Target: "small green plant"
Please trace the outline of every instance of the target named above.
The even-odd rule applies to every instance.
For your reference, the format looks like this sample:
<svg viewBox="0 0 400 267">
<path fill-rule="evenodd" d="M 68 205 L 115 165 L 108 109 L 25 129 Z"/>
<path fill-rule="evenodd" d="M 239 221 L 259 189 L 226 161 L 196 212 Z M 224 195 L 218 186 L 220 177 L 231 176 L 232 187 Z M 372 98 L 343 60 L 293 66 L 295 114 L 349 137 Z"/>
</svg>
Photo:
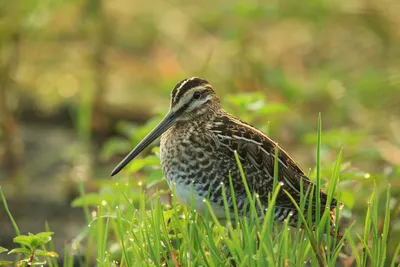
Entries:
<svg viewBox="0 0 400 267">
<path fill-rule="evenodd" d="M 43 232 L 35 235 L 30 233 L 27 235 L 21 235 L 17 236 L 13 239 L 14 243 L 20 244 L 21 247 L 10 250 L 7 254 L 15 254 L 22 255 L 23 259 L 19 260 L 15 263 L 16 266 L 37 265 L 42 265 L 47 263 L 46 258 L 54 258 L 59 257 L 57 253 L 53 251 L 47 251 L 45 247 L 46 244 L 51 241 L 51 235 L 53 235 L 53 232 Z M 10 264 L 10 262 L 6 262 L 2 265 Z M 0 266 L 2 263 L 0 261 Z"/>
<path fill-rule="evenodd" d="M 14 248 L 9 251 L 6 248 L 0 247 L 0 253 L 8 252 L 8 254 L 16 254 L 17 258 L 15 262 L 15 266 L 22 266 L 43 265 L 47 263 L 51 266 L 53 266 L 52 258 L 57 258 L 58 254 L 53 251 L 49 251 L 46 249 L 46 245 L 50 245 L 52 248 L 51 240 L 54 233 L 49 231 L 36 234 L 29 233 L 28 235 L 21 235 L 18 227 L 9 209 L 3 192 L 0 185 L 0 197 L 3 203 L 3 205 L 14 227 L 16 235 L 13 240 L 14 243 L 20 244 L 20 247 Z M 0 261 L 0 266 L 6 265 L 10 265 L 14 262 L 8 261 Z"/>
</svg>

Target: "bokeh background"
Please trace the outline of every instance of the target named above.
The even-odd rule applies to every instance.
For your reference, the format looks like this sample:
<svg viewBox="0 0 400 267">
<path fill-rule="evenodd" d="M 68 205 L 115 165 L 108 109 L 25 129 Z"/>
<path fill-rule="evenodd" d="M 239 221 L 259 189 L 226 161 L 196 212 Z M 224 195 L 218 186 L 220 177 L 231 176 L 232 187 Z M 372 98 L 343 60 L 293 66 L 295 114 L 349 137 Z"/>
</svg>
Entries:
<svg viewBox="0 0 400 267">
<path fill-rule="evenodd" d="M 367 208 L 368 198 L 376 184 L 378 194 L 384 195 L 389 183 L 392 187 L 392 223 L 389 243 L 392 251 L 400 238 L 399 205 L 400 183 L 400 2 L 396 0 L 280 1 L 211 1 L 149 0 L 145 1 L 119 0 L 31 0 L 27 1 L 0 1 L 0 182 L 14 216 L 23 233 L 45 231 L 45 220 L 55 232 L 54 241 L 58 252 L 79 234 L 85 222 L 82 210 L 71 207 L 71 202 L 79 193 L 79 188 L 95 192 L 99 187 L 96 181 L 107 180 L 113 167 L 169 108 L 169 93 L 175 84 L 186 77 L 199 76 L 210 81 L 227 109 L 265 131 L 288 151 L 297 162 L 313 176 L 318 112 L 322 113 L 322 166 L 327 179 L 339 151 L 343 149 L 343 164 L 340 188 L 345 207 L 342 212 L 344 225 L 356 220 L 360 225 L 353 230 L 363 229 L 362 220 Z M 0 207 L 0 246 L 12 247 L 13 230 L 5 211 Z"/>
</svg>

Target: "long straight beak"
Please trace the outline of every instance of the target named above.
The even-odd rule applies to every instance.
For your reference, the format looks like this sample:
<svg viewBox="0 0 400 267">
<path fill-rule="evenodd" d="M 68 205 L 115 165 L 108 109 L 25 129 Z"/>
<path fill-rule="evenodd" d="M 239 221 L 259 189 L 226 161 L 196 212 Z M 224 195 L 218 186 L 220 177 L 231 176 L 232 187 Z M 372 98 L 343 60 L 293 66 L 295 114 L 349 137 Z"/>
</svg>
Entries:
<svg viewBox="0 0 400 267">
<path fill-rule="evenodd" d="M 156 139 L 160 136 L 174 124 L 176 120 L 176 113 L 172 111 L 169 111 L 165 117 L 162 120 L 144 139 L 125 157 L 114 169 L 111 174 L 111 176 L 113 176 L 120 172 L 128 163 L 132 160 L 142 151 Z"/>
</svg>

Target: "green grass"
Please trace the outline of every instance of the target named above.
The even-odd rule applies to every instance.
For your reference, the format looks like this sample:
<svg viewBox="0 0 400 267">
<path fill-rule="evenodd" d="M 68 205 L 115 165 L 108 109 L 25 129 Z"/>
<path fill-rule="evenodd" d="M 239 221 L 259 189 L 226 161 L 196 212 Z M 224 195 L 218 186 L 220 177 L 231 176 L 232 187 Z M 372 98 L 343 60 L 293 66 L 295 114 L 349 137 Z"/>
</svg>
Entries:
<svg viewBox="0 0 400 267">
<path fill-rule="evenodd" d="M 330 236 L 329 209 L 325 211 L 314 229 L 309 218 L 310 210 L 304 210 L 306 197 L 312 199 L 320 184 L 321 117 L 318 118 L 317 172 L 317 185 L 308 192 L 303 192 L 305 196 L 298 204 L 293 201 L 301 215 L 297 227 L 289 227 L 288 223 L 276 224 L 273 220 L 274 203 L 281 186 L 276 180 L 278 172 L 274 173 L 275 187 L 264 215 L 264 220 L 260 220 L 255 210 L 260 203 L 258 197 L 250 192 L 238 156 L 235 154 L 249 201 L 249 206 L 245 218 L 240 217 L 235 206 L 233 218 L 229 212 L 225 213 L 228 219 L 226 224 L 220 222 L 215 216 L 208 202 L 204 200 L 209 209 L 204 217 L 199 216 L 193 208 L 183 206 L 177 202 L 173 189 L 170 203 L 166 204 L 161 201 L 161 196 L 165 196 L 169 193 L 159 189 L 149 195 L 142 181 L 136 183 L 126 177 L 119 181 L 104 181 L 98 186 L 102 189 L 97 194 L 86 194 L 81 186 L 81 197 L 75 200 L 73 204 L 84 208 L 88 224 L 73 244 L 80 249 L 75 251 L 70 247 L 65 247 L 64 266 L 73 266 L 72 256 L 79 254 L 85 256 L 80 265 L 89 266 L 95 264 L 102 266 L 142 266 L 223 266 L 227 265 L 240 266 L 301 266 L 307 263 L 313 266 L 335 266 L 343 247 L 348 246 L 358 266 L 395 266 L 395 260 L 400 251 L 398 246 L 392 258 L 387 257 L 387 243 L 390 224 L 390 184 L 384 199 L 378 199 L 376 189 L 371 194 L 365 219 L 364 223 L 364 234 L 360 235 L 353 232 L 353 224 L 345 230 L 344 237 L 340 242 Z M 328 186 L 324 191 L 328 193 L 329 203 L 334 195 L 341 197 L 337 187 L 339 183 L 342 153 L 340 152 L 335 163 Z M 3 192 L 0 190 L 3 203 L 18 235 L 19 231 L 17 225 L 8 209 Z M 228 189 L 234 195 L 231 179 L 229 185 L 223 185 L 224 206 L 227 207 L 226 194 Z M 380 215 L 378 208 L 381 201 L 385 210 L 383 220 L 378 220 Z M 317 207 L 321 205 L 319 197 L 313 199 Z M 339 225 L 337 219 L 334 230 L 337 234 Z M 53 259 L 49 264 L 56 265 Z M 383 221 L 383 225 L 379 225 L 378 221 Z M 147 168 L 145 163 L 141 168 Z M 339 214 L 339 205 L 336 212 Z"/>
<path fill-rule="evenodd" d="M 351 249 L 351 254 L 358 266 L 395 266 L 395 259 L 399 253 L 399 248 L 391 259 L 387 258 L 387 240 L 390 224 L 390 186 L 388 187 L 385 199 L 378 199 L 376 189 L 371 194 L 365 222 L 354 222 L 364 224 L 364 235 L 353 233 L 353 224 L 344 231 L 344 239 L 339 241 L 331 237 L 330 230 L 329 210 L 323 213 L 316 227 L 312 227 L 308 210 L 304 210 L 305 198 L 295 205 L 301 213 L 298 225 L 292 228 L 285 223 L 277 224 L 272 220 L 275 200 L 281 185 L 276 182 L 275 191 L 271 194 L 268 208 L 261 222 L 256 213 L 256 207 L 260 204 L 257 196 L 252 195 L 246 183 L 245 172 L 240 168 L 249 201 L 249 206 L 246 218 L 240 217 L 235 206 L 233 219 L 228 211 L 226 216 L 231 219 L 225 224 L 218 221 L 211 209 L 201 218 L 192 207 L 186 207 L 179 204 L 173 192 L 170 204 L 161 203 L 160 196 L 166 196 L 167 192 L 161 190 L 149 195 L 141 181 L 137 184 L 126 177 L 117 182 L 107 182 L 101 186 L 102 190 L 98 195 L 84 195 L 75 201 L 75 204 L 89 210 L 96 204 L 100 204 L 87 232 L 87 239 L 97 241 L 90 244 L 95 248 L 93 257 L 99 264 L 112 265 L 116 261 L 125 266 L 174 266 L 178 265 L 193 266 L 219 266 L 223 265 L 246 266 L 301 266 L 308 263 L 314 266 L 335 266 L 344 245 Z M 334 195 L 340 200 L 340 192 L 337 187 L 339 183 L 341 168 L 342 152 L 340 152 L 334 165 L 328 186 L 322 189 L 328 194 L 329 204 Z M 322 184 L 320 181 L 321 119 L 319 115 L 317 138 L 317 185 L 309 192 L 304 192 L 305 197 L 313 195 Z M 378 225 L 378 207 L 380 202 L 384 204 L 384 213 L 383 226 Z M 223 185 L 224 202 L 226 207 L 226 190 L 233 192 L 232 184 Z M 338 233 L 339 204 L 334 232 Z M 321 205 L 319 197 L 313 199 L 317 207 Z M 105 197 L 111 195 L 120 196 L 113 198 Z M 141 168 L 135 170 L 147 167 L 145 163 Z M 236 154 L 239 167 L 240 162 Z M 275 178 L 279 173 L 275 172 Z M 206 205 L 210 207 L 206 200 Z"/>
<path fill-rule="evenodd" d="M 205 0 L 201 6 L 185 1 L 169 2 L 154 0 L 128 5 L 123 0 L 104 5 L 104 23 L 111 29 L 118 29 L 106 43 L 108 47 L 104 63 L 111 68 L 104 73 L 104 86 L 109 90 L 104 108 L 106 120 L 109 110 L 127 109 L 135 118 L 144 114 L 131 108 L 167 107 L 169 91 L 178 80 L 187 76 L 200 75 L 212 82 L 225 107 L 273 137 L 290 132 L 279 140 L 290 145 L 290 153 L 301 154 L 306 145 L 317 144 L 316 167 L 309 175 L 317 185 L 308 195 L 315 195 L 319 188 L 346 203 L 340 217 L 356 221 L 346 223 L 348 248 L 355 265 L 395 266 L 400 251 L 399 188 L 400 165 L 392 153 L 398 146 L 399 105 L 397 100 L 399 69 L 399 30 L 396 12 L 386 12 L 396 8 L 397 1 L 388 1 L 383 8 L 372 1 L 319 1 L 278 3 L 233 1 L 228 5 Z M 134 179 L 119 176 L 119 180 L 95 181 L 98 193 L 85 192 L 83 181 L 80 185 L 81 196 L 73 205 L 84 209 L 88 226 L 72 242 L 65 245 L 64 266 L 73 266 L 73 256 L 80 255 L 79 263 L 84 266 L 112 264 L 113 260 L 132 266 L 149 258 L 154 263 L 191 261 L 191 266 L 207 261 L 209 266 L 227 263 L 231 257 L 248 265 L 250 253 L 256 256 L 258 264 L 264 256 L 270 265 L 301 264 L 303 260 L 331 264 L 339 255 L 341 246 L 326 234 L 330 222 L 324 216 L 314 233 L 298 228 L 290 231 L 283 225 L 276 225 L 270 220 L 273 209 L 267 211 L 266 222 L 258 222 L 254 214 L 247 222 L 236 219 L 240 224 L 218 226 L 210 213 L 207 218 L 199 218 L 192 208 L 182 206 L 173 199 L 170 206 L 158 201 L 158 195 L 164 195 L 165 182 L 152 186 L 163 179 L 156 154 L 143 158 L 138 158 L 128 166 L 126 173 L 134 173 Z M 81 1 L 36 1 L 28 6 L 15 1 L 5 1 L 1 43 L 6 55 L 1 62 L 6 64 L 8 47 L 17 40 L 21 46 L 21 58 L 16 63 L 15 91 L 9 97 L 21 100 L 17 110 L 24 110 L 25 103 L 34 103 L 35 110 L 45 118 L 65 106 L 70 108 L 78 141 L 74 164 L 82 165 L 82 154 L 88 155 L 93 137 L 91 122 L 98 122 L 93 111 L 97 87 L 93 73 L 99 72 L 89 59 L 93 57 L 93 37 L 98 35 L 93 8 L 101 6 L 82 5 Z M 138 130 L 121 123 L 116 126 L 131 139 L 110 138 L 107 144 L 112 152 L 99 159 L 108 160 L 117 153 L 124 153 L 156 124 L 157 118 Z M 15 235 L 19 237 L 18 218 L 13 219 L 2 192 L 2 202 L 5 208 L 0 214 L 9 217 L 15 230 Z M 320 135 L 321 127 L 320 119 L 317 134 L 313 117 L 320 110 L 324 115 L 324 135 Z M 300 159 L 303 166 L 312 165 L 308 147 L 307 155 Z M 176 15 L 180 23 L 160 25 Z M 250 243 L 258 233 L 260 245 Z M 1 182 L 7 196 L 7 179 Z M 160 185 L 159 192 L 148 193 Z M 19 32 L 22 38 L 15 38 L 14 32 Z M 298 208 L 304 209 L 304 198 Z M 309 211 L 303 211 L 307 222 Z M 256 206 L 257 199 L 250 198 Z M 100 178 L 107 174 L 95 174 Z"/>
<path fill-rule="evenodd" d="M 342 162 L 342 150 L 338 155 L 327 184 L 322 180 L 321 151 L 322 138 L 320 114 L 318 120 L 316 155 L 316 184 L 310 191 L 302 192 L 304 196 L 298 204 L 292 199 L 300 215 L 297 227 L 289 227 L 287 222 L 278 225 L 273 221 L 274 205 L 278 192 L 283 189 L 278 181 L 278 167 L 274 172 L 274 190 L 271 194 L 269 204 L 261 221 L 256 211 L 261 205 L 257 195 L 252 195 L 246 182 L 246 178 L 240 163 L 239 157 L 235 154 L 249 202 L 246 217 L 240 217 L 235 205 L 233 215 L 226 210 L 227 223 L 220 222 L 215 216 L 208 202 L 204 200 L 209 209 L 204 217 L 199 216 L 194 209 L 194 198 L 190 207 L 183 206 L 178 202 L 172 188 L 172 194 L 154 182 L 160 181 L 161 174 L 157 157 L 159 149 L 153 149 L 153 154 L 142 159 L 138 159 L 128 166 L 128 172 L 150 174 L 133 180 L 124 175 L 118 180 L 97 181 L 99 191 L 95 193 L 86 193 L 82 183 L 79 187 L 81 196 L 73 201 L 73 206 L 82 207 L 88 224 L 70 245 L 66 245 L 64 253 L 63 266 L 74 266 L 74 256 L 84 256 L 78 261 L 81 266 L 91 266 L 95 264 L 102 266 L 176 266 L 180 265 L 189 266 L 301 266 L 307 263 L 313 266 L 334 266 L 340 259 L 344 245 L 357 266 L 395 266 L 400 250 L 399 244 L 389 258 L 388 241 L 391 224 L 391 188 L 389 184 L 385 194 L 380 193 L 375 185 L 371 193 L 365 218 L 351 224 L 344 232 L 344 239 L 339 241 L 330 235 L 331 223 L 329 219 L 329 209 L 325 209 L 315 228 L 310 221 L 311 210 L 304 209 L 307 198 L 314 203 L 318 211 L 321 204 L 318 192 L 320 188 L 328 194 L 328 207 L 334 195 L 338 200 L 337 214 L 334 230 L 334 236 L 338 233 L 341 193 L 339 187 Z M 5 196 L 0 186 L 1 200 L 15 230 L 17 239 L 21 237 L 19 228 L 8 208 Z M 226 193 L 230 191 L 235 199 L 231 177 L 230 183 L 223 186 L 224 205 L 227 207 Z M 50 266 L 58 266 L 54 258 L 47 257 L 47 261 Z M 43 245 L 42 251 L 54 251 L 51 241 L 47 250 Z M 165 197 L 171 195 L 170 202 L 161 201 L 161 197 Z M 354 225 L 364 229 L 362 233 L 354 231 Z M 275 152 L 275 165 L 279 163 Z M 49 225 L 45 230 L 50 233 Z"/>
</svg>

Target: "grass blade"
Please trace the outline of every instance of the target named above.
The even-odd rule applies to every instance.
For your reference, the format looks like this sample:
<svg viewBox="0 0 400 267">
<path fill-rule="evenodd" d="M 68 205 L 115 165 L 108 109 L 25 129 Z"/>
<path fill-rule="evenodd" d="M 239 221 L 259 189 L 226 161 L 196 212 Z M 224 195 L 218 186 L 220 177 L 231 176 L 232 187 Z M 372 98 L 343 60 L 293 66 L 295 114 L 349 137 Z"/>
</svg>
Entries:
<svg viewBox="0 0 400 267">
<path fill-rule="evenodd" d="M 321 266 L 325 266 L 324 259 L 324 254 L 323 252 L 318 245 L 318 244 L 315 238 L 314 237 L 312 230 L 310 229 L 304 216 L 300 208 L 297 203 L 287 190 L 283 190 L 287 195 L 289 197 L 293 204 L 296 208 L 298 212 L 298 215 L 302 221 L 305 228 L 309 236 L 310 242 L 313 249 L 317 257 L 318 263 Z"/>
<path fill-rule="evenodd" d="M 17 224 L 16 223 L 10 211 L 3 191 L 1 185 L 0 186 L 0 194 L 3 204 L 4 207 L 13 226 L 14 230 L 16 234 L 16 236 L 18 236 L 20 235 L 20 231 Z M 23 244 L 22 247 L 24 247 Z"/>
</svg>

